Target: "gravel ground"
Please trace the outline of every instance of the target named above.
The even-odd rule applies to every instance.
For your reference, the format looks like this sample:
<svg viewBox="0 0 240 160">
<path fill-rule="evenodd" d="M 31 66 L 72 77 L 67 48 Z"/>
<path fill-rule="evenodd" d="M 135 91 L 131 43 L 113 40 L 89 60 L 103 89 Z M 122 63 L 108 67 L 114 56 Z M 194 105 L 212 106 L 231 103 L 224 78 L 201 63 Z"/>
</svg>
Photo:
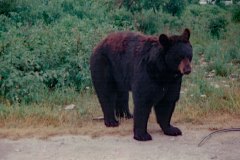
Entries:
<svg viewBox="0 0 240 160">
<path fill-rule="evenodd" d="M 166 136 L 161 133 L 152 133 L 153 140 L 148 142 L 140 142 L 133 140 L 130 134 L 125 136 L 115 135 L 109 135 L 93 138 L 89 136 L 75 135 L 67 135 L 51 137 L 44 140 L 36 138 L 24 138 L 16 140 L 4 139 L 0 139 L 0 160 L 75 160 L 240 160 L 240 132 L 234 132 L 222 133 L 212 136 L 202 147 L 197 147 L 200 140 L 211 132 L 205 129 L 189 129 L 185 128 L 183 136 L 173 137 Z"/>
</svg>

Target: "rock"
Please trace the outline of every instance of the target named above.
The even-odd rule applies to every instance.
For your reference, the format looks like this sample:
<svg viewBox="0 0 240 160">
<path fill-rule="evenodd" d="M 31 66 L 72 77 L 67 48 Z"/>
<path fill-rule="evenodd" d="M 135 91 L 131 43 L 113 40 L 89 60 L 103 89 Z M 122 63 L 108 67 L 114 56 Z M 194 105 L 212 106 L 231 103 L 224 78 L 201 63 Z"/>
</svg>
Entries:
<svg viewBox="0 0 240 160">
<path fill-rule="evenodd" d="M 72 104 L 65 106 L 65 108 L 63 109 L 67 110 L 71 110 L 75 109 L 76 105 Z"/>
</svg>

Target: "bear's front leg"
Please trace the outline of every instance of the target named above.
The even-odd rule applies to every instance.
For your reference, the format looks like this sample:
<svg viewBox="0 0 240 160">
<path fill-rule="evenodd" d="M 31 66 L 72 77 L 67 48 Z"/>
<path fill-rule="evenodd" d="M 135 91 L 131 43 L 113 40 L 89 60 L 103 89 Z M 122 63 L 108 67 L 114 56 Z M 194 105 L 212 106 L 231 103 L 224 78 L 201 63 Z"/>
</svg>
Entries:
<svg viewBox="0 0 240 160">
<path fill-rule="evenodd" d="M 135 100 L 134 115 L 134 139 L 136 140 L 143 141 L 147 141 L 152 140 L 152 139 L 151 135 L 147 132 L 147 125 L 149 117 L 151 110 L 151 105 L 147 105 L 143 102 L 140 102 Z"/>
<path fill-rule="evenodd" d="M 165 135 L 175 136 L 182 135 L 182 133 L 180 129 L 171 125 L 170 123 L 172 115 L 174 111 L 176 102 L 166 101 L 163 100 L 156 105 L 154 107 L 157 119 L 158 124 L 159 124 L 163 131 Z"/>
</svg>

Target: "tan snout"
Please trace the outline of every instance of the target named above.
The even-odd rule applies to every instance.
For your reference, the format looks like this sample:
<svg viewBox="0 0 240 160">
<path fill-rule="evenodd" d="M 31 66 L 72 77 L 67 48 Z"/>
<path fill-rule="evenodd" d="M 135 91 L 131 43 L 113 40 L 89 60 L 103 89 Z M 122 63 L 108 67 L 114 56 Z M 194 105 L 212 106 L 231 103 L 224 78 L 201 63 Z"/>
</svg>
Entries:
<svg viewBox="0 0 240 160">
<path fill-rule="evenodd" d="M 191 64 L 188 58 L 184 58 L 180 63 L 178 67 L 178 71 L 179 70 L 181 74 L 186 74 L 186 75 L 191 73 L 191 67 L 192 69 Z"/>
</svg>

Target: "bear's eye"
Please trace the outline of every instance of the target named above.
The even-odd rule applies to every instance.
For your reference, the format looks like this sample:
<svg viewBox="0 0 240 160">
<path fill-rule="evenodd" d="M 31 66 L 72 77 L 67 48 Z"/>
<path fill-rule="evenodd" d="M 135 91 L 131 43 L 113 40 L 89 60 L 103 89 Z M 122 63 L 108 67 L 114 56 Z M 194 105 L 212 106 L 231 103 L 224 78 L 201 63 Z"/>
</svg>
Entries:
<svg viewBox="0 0 240 160">
<path fill-rule="evenodd" d="M 184 59 L 184 57 L 180 55 L 179 55 L 175 57 L 176 61 L 182 61 L 180 60 Z"/>
</svg>

